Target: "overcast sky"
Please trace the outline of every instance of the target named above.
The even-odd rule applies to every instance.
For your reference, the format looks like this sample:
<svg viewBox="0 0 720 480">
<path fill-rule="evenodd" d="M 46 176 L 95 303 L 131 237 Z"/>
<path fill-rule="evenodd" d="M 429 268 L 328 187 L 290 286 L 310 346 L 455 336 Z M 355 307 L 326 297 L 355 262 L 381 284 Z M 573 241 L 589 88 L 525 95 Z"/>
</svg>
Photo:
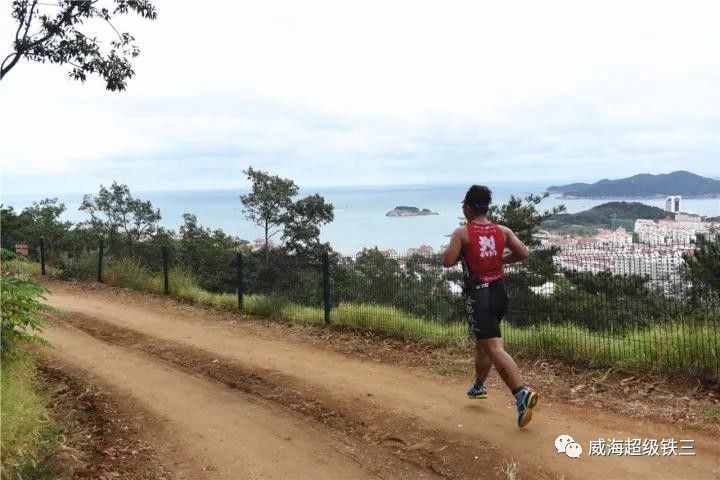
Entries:
<svg viewBox="0 0 720 480">
<path fill-rule="evenodd" d="M 20 63 L 0 85 L 0 154 L 5 193 L 87 192 L 118 179 L 136 190 L 231 188 L 246 185 L 241 171 L 249 165 L 293 178 L 302 185 L 402 184 L 524 180 L 571 181 L 621 177 L 643 172 L 664 173 L 683 168 L 707 176 L 720 176 L 720 1 L 705 1 L 440 1 L 220 1 L 158 0 L 158 21 L 125 20 L 120 28 L 134 32 L 143 51 L 126 93 L 108 93 L 98 79 L 82 84 L 68 80 L 66 67 Z M 0 58 L 8 51 L 14 30 L 8 1 L 0 10 Z"/>
</svg>

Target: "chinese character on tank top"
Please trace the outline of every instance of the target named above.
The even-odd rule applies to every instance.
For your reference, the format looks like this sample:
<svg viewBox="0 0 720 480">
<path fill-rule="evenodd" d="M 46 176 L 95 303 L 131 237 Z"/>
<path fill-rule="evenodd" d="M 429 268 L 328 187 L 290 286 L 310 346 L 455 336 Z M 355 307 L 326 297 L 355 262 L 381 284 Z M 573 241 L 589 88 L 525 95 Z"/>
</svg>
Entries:
<svg viewBox="0 0 720 480">
<path fill-rule="evenodd" d="M 503 264 L 502 260 L 505 246 L 505 239 L 503 231 L 496 224 L 490 223 L 483 224 L 475 222 L 469 222 L 467 226 L 469 239 L 469 244 L 463 248 L 463 253 L 470 271 L 475 277 L 484 282 L 491 282 L 502 278 L 503 274 Z"/>
</svg>

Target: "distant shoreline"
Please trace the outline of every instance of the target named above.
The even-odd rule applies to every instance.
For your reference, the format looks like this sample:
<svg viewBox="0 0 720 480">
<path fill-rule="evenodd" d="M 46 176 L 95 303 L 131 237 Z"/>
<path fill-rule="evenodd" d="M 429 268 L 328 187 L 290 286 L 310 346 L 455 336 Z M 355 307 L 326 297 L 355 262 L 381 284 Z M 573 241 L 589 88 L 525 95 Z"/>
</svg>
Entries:
<svg viewBox="0 0 720 480">
<path fill-rule="evenodd" d="M 658 194 L 650 196 L 620 196 L 616 195 L 608 196 L 589 196 L 567 195 L 557 192 L 547 191 L 557 199 L 568 200 L 633 200 L 664 199 L 670 196 L 676 196 L 673 194 Z M 715 198 L 720 199 L 720 193 L 716 194 L 700 195 L 678 195 L 685 199 L 713 199 Z"/>
<path fill-rule="evenodd" d="M 456 228 L 462 215 L 460 201 L 466 188 L 444 186 L 414 187 L 379 188 L 375 190 L 352 188 L 345 190 L 335 188 L 317 191 L 336 207 L 333 222 L 322 228 L 321 241 L 330 242 L 337 251 L 350 254 L 372 247 L 402 251 L 425 244 L 437 249 L 449 242 L 445 235 Z M 241 192 L 234 189 L 218 190 L 203 190 L 138 193 L 139 198 L 150 201 L 162 214 L 161 227 L 177 231 L 183 222 L 182 213 L 195 213 L 201 225 L 214 229 L 221 229 L 228 234 L 251 240 L 263 236 L 262 229 L 244 217 L 238 196 Z M 78 210 L 83 198 L 82 194 L 71 195 L 60 192 L 46 192 L 39 194 L 10 195 L 3 192 L 2 203 L 13 206 L 19 211 L 46 197 L 58 197 L 68 207 L 60 219 L 76 223 L 88 220 L 89 215 Z M 538 193 L 546 190 L 546 183 L 512 182 L 501 185 L 492 184 L 494 204 L 499 205 L 507 202 L 511 195 L 522 197 L 531 192 Z M 717 198 L 683 199 L 683 211 L 711 217 L 720 216 L 720 202 Z M 538 208 L 543 211 L 564 203 L 569 213 L 577 213 L 606 201 L 589 199 L 556 199 L 556 195 L 550 195 Z M 401 218 L 392 218 L 384 216 L 390 208 L 401 205 L 427 207 L 440 215 Z M 663 199 L 636 199 L 641 202 L 664 209 L 666 203 Z M 311 189 L 302 194 L 312 194 Z"/>
</svg>

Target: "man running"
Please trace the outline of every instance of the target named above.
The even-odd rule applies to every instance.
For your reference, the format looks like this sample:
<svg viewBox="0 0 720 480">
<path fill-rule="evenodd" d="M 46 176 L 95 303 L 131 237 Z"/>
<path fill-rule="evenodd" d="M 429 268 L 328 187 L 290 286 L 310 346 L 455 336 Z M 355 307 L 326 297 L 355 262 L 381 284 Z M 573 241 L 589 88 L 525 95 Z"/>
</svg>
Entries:
<svg viewBox="0 0 720 480">
<path fill-rule="evenodd" d="M 515 397 L 518 411 L 518 425 L 521 429 L 531 421 L 533 408 L 539 397 L 537 393 L 523 384 L 515 361 L 504 349 L 500 328 L 500 321 L 506 312 L 508 299 L 503 282 L 503 264 L 523 261 L 529 257 L 528 249 L 509 228 L 489 222 L 487 215 L 491 201 L 491 191 L 485 186 L 474 185 L 469 188 L 463 201 L 463 212 L 468 224 L 455 230 L 443 257 L 443 267 L 450 268 L 462 260 L 465 282 L 463 293 L 472 338 L 475 342 L 475 358 L 476 382 L 467 393 L 470 398 L 487 398 L 487 389 L 485 384 L 490 368 L 494 365 L 500 376 Z M 509 254 L 504 254 L 505 248 L 509 248 Z"/>
</svg>

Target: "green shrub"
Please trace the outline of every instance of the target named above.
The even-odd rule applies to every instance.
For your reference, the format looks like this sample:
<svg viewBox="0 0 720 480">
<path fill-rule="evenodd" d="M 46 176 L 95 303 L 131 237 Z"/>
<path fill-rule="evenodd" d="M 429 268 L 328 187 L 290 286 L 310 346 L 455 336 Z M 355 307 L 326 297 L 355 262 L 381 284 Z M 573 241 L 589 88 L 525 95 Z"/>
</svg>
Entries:
<svg viewBox="0 0 720 480">
<path fill-rule="evenodd" d="M 1 331 L 0 335 L 2 352 L 2 357 L 7 358 L 15 354 L 20 341 L 29 341 L 43 344 L 46 342 L 36 334 L 41 332 L 45 321 L 43 313 L 49 311 L 49 307 L 39 301 L 47 289 L 32 282 L 2 274 L 0 278 L 1 320 Z"/>
<path fill-rule="evenodd" d="M 153 275 L 136 260 L 124 258 L 110 263 L 105 269 L 103 281 L 107 284 L 125 288 L 156 293 L 162 293 L 162 291 L 158 291 L 153 281 Z"/>
<path fill-rule="evenodd" d="M 18 256 L 13 259 L 2 261 L 2 272 L 6 274 L 20 274 L 26 276 L 35 276 L 40 274 L 40 265 L 37 263 L 31 262 L 20 256 Z"/>
<path fill-rule="evenodd" d="M 3 262 L 13 260 L 17 259 L 17 255 L 13 252 L 7 249 L 1 247 L 0 252 L 0 260 Z"/>
<path fill-rule="evenodd" d="M 38 473 L 39 469 L 38 464 L 54 441 L 52 424 L 48 421 L 43 400 L 37 392 L 35 364 L 22 348 L 24 342 L 47 344 L 38 334 L 45 323 L 44 313 L 51 309 L 39 301 L 46 290 L 35 283 L 3 273 L 0 277 L 1 356 L 0 377 L 2 393 L 0 409 L 0 451 L 2 451 L 2 479 L 21 479 Z M 8 262 L 21 263 L 19 258 Z"/>
<path fill-rule="evenodd" d="M 70 256 L 65 253 L 60 256 L 60 270 L 59 277 L 63 279 L 69 279 L 89 281 L 97 279 L 98 260 L 98 256 L 97 252 L 85 251 L 74 256 Z"/>
</svg>

